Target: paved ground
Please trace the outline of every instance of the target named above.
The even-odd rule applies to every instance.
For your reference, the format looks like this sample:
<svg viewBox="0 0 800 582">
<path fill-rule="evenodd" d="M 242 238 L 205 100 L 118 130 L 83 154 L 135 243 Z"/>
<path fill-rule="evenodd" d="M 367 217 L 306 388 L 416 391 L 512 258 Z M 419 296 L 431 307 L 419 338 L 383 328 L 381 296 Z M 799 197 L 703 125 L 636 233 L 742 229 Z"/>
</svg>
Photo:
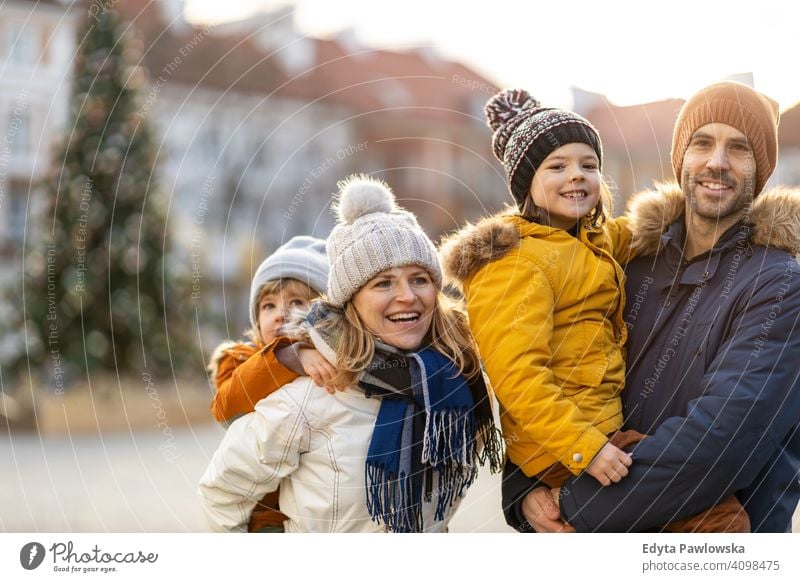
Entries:
<svg viewBox="0 0 800 582">
<path fill-rule="evenodd" d="M 33 433 L 0 437 L 0 464 L 3 468 L 0 484 L 0 532 L 206 532 L 195 491 L 200 476 L 225 432 L 216 425 L 206 424 L 172 431 L 173 439 L 167 439 L 161 432 L 94 434 L 60 438 L 52 437 L 41 439 Z M 452 531 L 476 531 L 493 532 L 512 531 L 505 524 L 499 510 L 499 476 L 481 475 L 452 524 Z"/>
<path fill-rule="evenodd" d="M 223 429 L 215 425 L 203 424 L 175 430 L 169 440 L 162 432 L 86 434 L 74 437 L 49 437 L 41 440 L 35 433 L 0 437 L 0 465 L 3 469 L 0 481 L 0 531 L 14 532 L 196 532 L 205 531 L 195 492 L 196 483 L 223 435 Z M 499 476 L 481 475 L 453 521 L 451 529 L 458 532 L 511 532 L 500 515 Z M 800 531 L 800 511 L 795 517 L 795 531 Z"/>
</svg>

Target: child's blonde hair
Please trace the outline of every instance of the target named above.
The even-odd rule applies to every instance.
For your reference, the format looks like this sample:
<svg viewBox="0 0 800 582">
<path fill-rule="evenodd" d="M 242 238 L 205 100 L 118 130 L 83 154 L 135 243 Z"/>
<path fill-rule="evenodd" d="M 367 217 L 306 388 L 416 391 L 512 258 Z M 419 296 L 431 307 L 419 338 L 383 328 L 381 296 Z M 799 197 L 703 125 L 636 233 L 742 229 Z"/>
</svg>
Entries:
<svg viewBox="0 0 800 582">
<path fill-rule="evenodd" d="M 261 337 L 259 326 L 259 310 L 261 302 L 266 295 L 278 294 L 290 287 L 294 287 L 307 303 L 321 296 L 320 294 L 301 281 L 293 278 L 281 278 L 268 281 L 262 285 L 258 292 L 255 307 L 256 311 L 255 316 L 255 324 L 245 331 L 245 336 L 251 341 L 255 343 L 265 343 L 264 338 Z"/>
</svg>

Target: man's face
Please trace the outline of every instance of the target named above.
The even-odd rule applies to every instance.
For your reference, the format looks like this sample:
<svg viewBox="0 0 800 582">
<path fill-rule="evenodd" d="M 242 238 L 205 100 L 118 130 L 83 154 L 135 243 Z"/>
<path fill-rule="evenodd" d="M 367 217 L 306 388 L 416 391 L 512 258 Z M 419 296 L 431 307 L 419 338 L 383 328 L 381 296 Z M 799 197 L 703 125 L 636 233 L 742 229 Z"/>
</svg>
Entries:
<svg viewBox="0 0 800 582">
<path fill-rule="evenodd" d="M 756 166 L 752 148 L 746 136 L 736 128 L 722 123 L 711 123 L 698 128 L 693 134 L 688 147 L 684 155 L 681 179 L 681 186 L 687 198 L 691 211 L 703 218 L 711 220 L 720 220 L 740 212 L 748 204 L 753 200 L 755 194 Z"/>
</svg>

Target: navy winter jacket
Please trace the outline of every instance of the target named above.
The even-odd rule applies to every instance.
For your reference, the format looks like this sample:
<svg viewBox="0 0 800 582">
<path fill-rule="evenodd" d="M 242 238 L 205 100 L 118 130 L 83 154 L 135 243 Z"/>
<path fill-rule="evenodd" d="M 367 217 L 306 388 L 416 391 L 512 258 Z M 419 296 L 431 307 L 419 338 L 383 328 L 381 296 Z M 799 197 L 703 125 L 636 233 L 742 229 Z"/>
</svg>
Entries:
<svg viewBox="0 0 800 582">
<path fill-rule="evenodd" d="M 794 256 L 800 246 L 800 191 L 779 190 L 759 195 L 747 219 L 727 230 L 712 250 L 687 262 L 683 257 L 684 229 L 682 192 L 675 185 L 642 195 L 633 206 L 633 232 L 645 254 L 627 266 L 625 321 L 629 328 L 626 385 L 623 395 L 625 427 L 652 435 L 632 448 L 633 462 L 629 475 L 617 484 L 605 488 L 587 474 L 569 480 L 561 490 L 561 516 L 579 531 L 643 531 L 701 512 L 735 492 L 749 514 L 753 531 L 789 532 L 800 494 L 800 268 Z M 536 483 L 509 466 L 504 483 L 504 505 L 508 523 L 525 531 L 518 502 Z"/>
</svg>

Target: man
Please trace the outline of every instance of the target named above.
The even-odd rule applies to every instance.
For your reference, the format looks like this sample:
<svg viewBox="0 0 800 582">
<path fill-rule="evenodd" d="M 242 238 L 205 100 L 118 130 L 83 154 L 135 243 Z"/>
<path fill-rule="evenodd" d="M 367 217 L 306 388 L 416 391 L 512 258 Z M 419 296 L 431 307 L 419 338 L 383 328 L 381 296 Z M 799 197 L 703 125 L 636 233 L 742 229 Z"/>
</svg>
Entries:
<svg viewBox="0 0 800 582">
<path fill-rule="evenodd" d="M 778 104 L 741 83 L 725 82 L 705 88 L 688 100 L 676 119 L 671 160 L 678 184 L 663 184 L 637 197 L 630 206 L 631 226 L 640 256 L 626 268 L 626 323 L 629 329 L 626 386 L 623 395 L 626 427 L 650 435 L 631 449 L 633 463 L 623 480 L 604 488 L 590 476 L 573 477 L 559 490 L 549 490 L 511 465 L 504 474 L 503 501 L 507 522 L 521 531 L 653 531 L 668 523 L 698 514 L 733 493 L 741 500 L 755 532 L 789 532 L 800 494 L 800 268 L 795 256 L 800 249 L 800 191 L 780 190 L 761 193 L 776 164 Z"/>
</svg>

